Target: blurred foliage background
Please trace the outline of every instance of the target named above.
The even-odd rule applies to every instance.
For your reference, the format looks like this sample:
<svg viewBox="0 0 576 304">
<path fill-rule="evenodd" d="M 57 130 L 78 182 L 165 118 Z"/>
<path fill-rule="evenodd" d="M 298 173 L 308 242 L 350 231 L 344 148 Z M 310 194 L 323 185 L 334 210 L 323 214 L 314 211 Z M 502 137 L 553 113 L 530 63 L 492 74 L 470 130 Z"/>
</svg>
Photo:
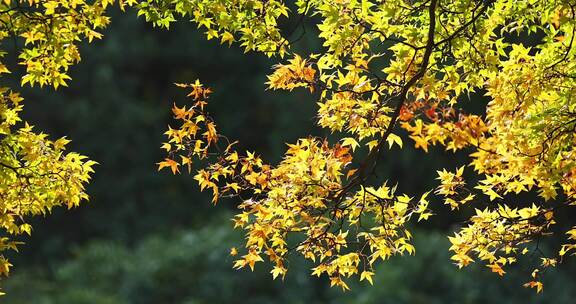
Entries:
<svg viewBox="0 0 576 304">
<path fill-rule="evenodd" d="M 229 249 L 242 244 L 242 232 L 233 230 L 230 220 L 237 202 L 225 202 L 214 208 L 206 196 L 201 193 L 190 175 L 173 176 L 167 172 L 157 172 L 156 163 L 164 156 L 159 147 L 170 119 L 171 103 L 185 104 L 184 92 L 174 87 L 173 82 L 191 82 L 198 78 L 215 90 L 208 106 L 223 133 L 240 140 L 242 148 L 259 151 L 267 161 L 276 162 L 281 158 L 286 144 L 309 134 L 328 136 L 325 131 L 314 128 L 315 97 L 304 90 L 291 93 L 267 91 L 264 83 L 273 61 L 259 54 L 245 54 L 237 47 L 228 48 L 206 40 L 193 24 L 181 22 L 169 31 L 156 30 L 133 14 L 125 15 L 115 12 L 104 39 L 82 48 L 83 61 L 73 69 L 71 86 L 57 91 L 37 88 L 23 90 L 26 101 L 25 118 L 55 138 L 65 136 L 72 140 L 71 149 L 87 155 L 100 163 L 88 191 L 92 200 L 73 210 L 56 210 L 48 217 L 34 220 L 35 230 L 19 253 L 11 258 L 15 267 L 10 277 L 0 282 L 7 295 L 1 299 L 6 303 L 351 303 L 572 303 L 576 297 L 576 266 L 567 264 L 546 277 L 544 294 L 539 295 L 521 287 L 527 271 L 519 265 L 502 278 L 477 265 L 459 271 L 449 260 L 447 235 L 460 223 L 465 214 L 455 214 L 439 202 L 434 208 L 437 215 L 414 228 L 417 255 L 394 258 L 378 267 L 374 285 L 354 283 L 351 293 L 331 288 L 324 278 L 310 277 L 310 265 L 295 255 L 285 280 L 273 281 L 266 265 L 259 265 L 255 272 L 233 270 Z M 378 173 L 407 193 L 419 194 L 434 187 L 435 170 L 463 165 L 462 156 L 435 150 L 428 154 L 408 148 L 402 151 L 394 150 L 383 158 Z M 312 28 L 296 47 L 301 52 L 309 52 L 320 47 Z M 480 93 L 471 107 L 480 109 L 484 106 Z"/>
</svg>

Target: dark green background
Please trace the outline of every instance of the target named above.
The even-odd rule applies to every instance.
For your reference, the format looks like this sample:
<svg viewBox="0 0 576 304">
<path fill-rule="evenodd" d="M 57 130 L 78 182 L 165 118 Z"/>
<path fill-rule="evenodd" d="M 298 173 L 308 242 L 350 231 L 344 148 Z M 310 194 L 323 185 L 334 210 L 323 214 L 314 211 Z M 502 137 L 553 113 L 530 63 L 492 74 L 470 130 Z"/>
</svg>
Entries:
<svg viewBox="0 0 576 304">
<path fill-rule="evenodd" d="M 243 232 L 233 230 L 230 220 L 237 202 L 227 200 L 214 208 L 190 175 L 173 176 L 166 171 L 158 172 L 155 164 L 164 157 L 159 147 L 170 119 L 170 108 L 173 102 L 185 104 L 184 92 L 174 87 L 173 82 L 191 82 L 198 78 L 215 90 L 208 106 L 223 133 L 240 141 L 243 148 L 258 151 L 269 162 L 279 161 L 286 144 L 309 134 L 328 136 L 324 130 L 315 129 L 315 97 L 303 90 L 290 93 L 267 91 L 264 83 L 274 61 L 259 54 L 245 54 L 237 47 L 228 48 L 213 41 L 206 41 L 193 23 L 179 22 L 169 31 L 154 29 L 131 13 L 123 15 L 116 12 L 103 40 L 82 47 L 83 61 L 71 70 L 72 81 L 70 87 L 57 90 L 24 89 L 26 119 L 55 138 L 65 136 L 73 140 L 69 148 L 86 155 L 99 163 L 88 190 L 92 200 L 73 210 L 57 209 L 49 216 L 33 220 L 34 232 L 17 255 L 10 255 L 14 266 L 10 278 L 1 281 L 2 289 L 9 294 L 0 299 L 3 303 L 561 303 L 574 303 L 576 284 L 573 265 L 563 265 L 563 269 L 549 274 L 545 281 L 545 291 L 540 296 L 520 286 L 527 280 L 527 270 L 521 267 L 511 268 L 507 276 L 500 278 L 480 264 L 461 270 L 450 263 L 447 236 L 466 215 L 450 213 L 448 208 L 437 201 L 432 207 L 436 214 L 429 222 L 413 226 L 417 251 L 416 256 L 397 257 L 378 266 L 375 286 L 351 282 L 352 292 L 329 289 L 327 279 L 311 277 L 310 265 L 297 256 L 293 257 L 285 281 L 272 281 L 268 265 L 259 264 L 255 272 L 233 270 L 228 248 L 242 245 Z M 408 193 L 419 194 L 434 187 L 435 170 L 465 164 L 462 155 L 452 155 L 435 149 L 428 155 L 409 147 L 403 150 L 393 150 L 383 158 L 378 174 Z M 302 54 L 320 47 L 311 27 L 309 35 L 296 46 Z M 484 102 L 479 98 L 477 108 L 482 108 Z"/>
</svg>

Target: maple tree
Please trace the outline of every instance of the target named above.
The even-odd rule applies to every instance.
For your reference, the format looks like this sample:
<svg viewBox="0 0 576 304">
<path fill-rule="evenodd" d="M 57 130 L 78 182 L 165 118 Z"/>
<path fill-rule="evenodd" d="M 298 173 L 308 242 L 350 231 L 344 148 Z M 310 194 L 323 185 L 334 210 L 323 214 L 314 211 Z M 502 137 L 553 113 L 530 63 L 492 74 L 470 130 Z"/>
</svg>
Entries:
<svg viewBox="0 0 576 304">
<path fill-rule="evenodd" d="M 6 75 L 11 72 L 7 66 L 5 56 L 15 48 L 18 52 L 9 54 L 17 58 L 19 64 L 25 66 L 25 73 L 21 79 L 21 85 L 50 85 L 56 88 L 64 86 L 70 78 L 67 74 L 68 67 L 80 60 L 77 43 L 82 37 L 90 41 L 101 36 L 96 30 L 105 26 L 110 21 L 103 13 L 109 1 L 99 1 L 91 3 L 83 1 L 14 1 L 9 0 L 0 2 L 0 39 L 4 47 L 0 52 L 0 76 L 4 82 L 0 89 L 0 226 L 2 230 L 0 241 L 0 253 L 9 250 L 16 250 L 21 241 L 17 239 L 18 235 L 31 233 L 33 227 L 28 223 L 31 217 L 50 213 L 53 208 L 60 206 L 75 207 L 88 198 L 84 188 L 96 163 L 75 152 L 66 152 L 67 138 L 61 138 L 54 141 L 49 139 L 47 134 L 35 131 L 29 123 L 23 121 L 20 115 L 23 108 L 23 99 L 20 94 L 6 85 L 7 79 Z M 3 253 L 0 257 L 0 275 L 7 275 L 11 265 Z M 12 41 L 14 48 L 9 46 Z"/>
<path fill-rule="evenodd" d="M 289 145 L 283 159 L 278 165 L 266 164 L 256 153 L 236 151 L 234 142 L 217 132 L 215 120 L 205 110 L 211 91 L 199 82 L 177 85 L 190 90 L 191 104 L 171 109 L 180 126 L 165 132 L 169 139 L 163 146 L 169 156 L 158 165 L 177 174 L 183 166 L 191 173 L 193 159 L 209 159 L 193 176 L 203 190 L 212 190 L 214 204 L 224 197 L 237 197 L 241 203 L 233 225 L 246 231 L 246 241 L 242 255 L 233 247 L 231 255 L 240 255 L 233 266 L 237 268 L 251 267 L 267 258 L 273 265 L 271 272 L 274 278 L 286 275 L 288 254 L 296 252 L 315 263 L 312 275 L 328 275 L 332 284 L 348 290 L 345 279 L 354 275 L 372 284 L 374 262 L 396 255 L 413 254 L 412 236 L 406 225 L 412 220 L 425 220 L 432 215 L 430 203 L 442 201 L 454 210 L 466 204 L 479 206 L 466 225 L 449 237 L 454 264 L 463 267 L 478 259 L 500 276 L 523 255 L 528 257 L 533 268 L 525 286 L 542 291 L 541 274 L 576 251 L 576 225 L 557 236 L 561 243 L 555 253 L 544 253 L 539 246 L 541 238 L 553 235 L 558 210 L 575 206 L 576 191 L 574 75 L 570 72 L 574 66 L 575 3 L 568 1 L 409 1 L 299 0 L 287 18 L 308 19 L 317 26 L 324 50 L 303 56 L 290 51 L 291 37 L 279 35 L 278 18 L 286 16 L 287 6 L 279 1 L 198 1 L 188 7 L 178 2 L 172 6 L 146 7 L 143 13 L 157 25 L 167 27 L 177 14 L 194 14 L 194 20 L 206 30 L 207 38 L 229 43 L 238 40 L 247 51 L 258 51 L 288 59 L 274 66 L 266 84 L 272 90 L 307 89 L 318 97 L 317 123 L 341 139 L 337 142 L 315 137 L 303 138 Z M 427 151 L 436 144 L 451 152 L 469 151 L 469 163 L 457 169 L 438 171 L 439 187 L 422 194 L 398 194 L 393 179 L 380 184 L 375 177 L 376 163 L 393 149 L 403 148 L 402 128 L 417 148 Z M 474 92 L 484 93 L 488 100 L 484 113 L 473 113 L 463 109 Z M 513 34 L 536 38 L 532 46 L 514 41 Z M 538 202 L 524 202 L 521 194 L 535 191 L 539 197 Z M 466 166 L 471 167 L 475 177 L 466 179 L 463 172 Z"/>
<path fill-rule="evenodd" d="M 256 153 L 236 151 L 234 142 L 217 131 L 216 122 L 207 111 L 210 89 L 198 82 L 177 85 L 188 90 L 192 103 L 171 109 L 180 125 L 167 131 L 168 141 L 162 145 L 169 155 L 158 166 L 178 173 L 184 169 L 192 173 L 202 190 L 212 190 L 214 203 L 227 196 L 241 201 L 234 225 L 246 231 L 245 249 L 232 249 L 230 254 L 239 255 L 235 268 L 252 267 L 266 258 L 273 264 L 272 277 L 285 277 L 289 253 L 297 252 L 314 263 L 313 275 L 328 275 L 332 284 L 347 290 L 346 278 L 356 275 L 372 284 L 374 262 L 398 255 L 415 253 L 407 223 L 427 219 L 432 215 L 431 204 L 440 200 L 455 210 L 464 205 L 489 206 L 476 211 L 467 224 L 450 237 L 454 262 L 461 268 L 479 259 L 500 276 L 523 255 L 541 258 L 526 286 L 542 291 L 541 274 L 576 252 L 576 226 L 572 223 L 561 223 L 573 227 L 555 235 L 561 242 L 555 254 L 546 254 L 538 247 L 541 239 L 554 233 L 558 210 L 574 206 L 576 195 L 575 133 L 574 66 L 575 3 L 571 1 L 439 0 L 297 0 L 290 4 L 277 0 L 145 0 L 129 0 L 116 3 L 123 9 L 130 6 L 155 26 L 167 28 L 180 17 L 192 20 L 205 31 L 207 37 L 229 45 L 237 43 L 246 51 L 260 52 L 279 60 L 266 82 L 271 90 L 307 89 L 318 98 L 317 123 L 341 140 L 307 137 L 290 144 L 281 163 L 266 164 Z M 88 197 L 83 190 L 95 163 L 76 153 L 65 153 L 66 138 L 52 141 L 19 119 L 23 98 L 4 85 L 0 100 L 0 195 L 2 228 L 10 236 L 31 232 L 27 217 L 46 213 L 58 205 L 75 206 Z M 81 61 L 77 43 L 101 38 L 99 31 L 111 22 L 105 12 L 115 1 L 53 0 L 5 1 L 0 4 L 0 39 L 6 43 L 15 37 L 23 42 L 16 54 L 25 69 L 21 85 L 67 86 L 69 67 Z M 377 162 L 403 147 L 407 136 L 426 153 L 431 146 L 442 146 L 448 151 L 468 151 L 474 178 L 465 179 L 464 168 L 438 171 L 439 186 L 423 194 L 399 194 L 392 176 L 387 182 L 376 182 L 375 173 Z M 315 25 L 324 50 L 311 54 L 297 54 L 290 49 L 305 31 L 304 20 Z M 484 93 L 489 100 L 484 113 L 472 113 L 463 109 L 474 92 Z M 11 238 L 2 238 L 0 250 L 15 249 L 18 243 Z M 536 191 L 540 198 L 537 202 L 524 202 L 521 194 Z M 513 41 L 514 34 L 535 38 L 532 44 Z M 2 256 L 0 273 L 7 274 L 10 263 Z M 285 30 L 281 24 L 294 18 L 297 27 Z M 205 160 L 199 169 L 193 168 L 197 158 Z M 0 73 L 10 73 L 2 63 Z"/>
</svg>

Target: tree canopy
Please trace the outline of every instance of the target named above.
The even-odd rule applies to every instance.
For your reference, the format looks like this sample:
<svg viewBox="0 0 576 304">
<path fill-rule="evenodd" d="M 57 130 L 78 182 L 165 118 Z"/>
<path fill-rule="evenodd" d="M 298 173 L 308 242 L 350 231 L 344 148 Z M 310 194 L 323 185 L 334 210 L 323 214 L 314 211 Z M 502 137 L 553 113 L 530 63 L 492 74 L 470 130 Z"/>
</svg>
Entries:
<svg viewBox="0 0 576 304">
<path fill-rule="evenodd" d="M 409 223 L 432 217 L 435 203 L 442 202 L 452 209 L 475 208 L 465 224 L 449 237 L 453 261 L 459 268 L 480 260 L 493 272 L 503 276 L 508 266 L 519 261 L 532 267 L 525 286 L 542 291 L 541 275 L 576 252 L 576 223 L 560 216 L 563 210 L 576 204 L 576 111 L 573 68 L 574 64 L 575 4 L 570 1 L 439 1 L 299 0 L 294 2 L 246 0 L 232 1 L 166 1 L 152 0 L 118 2 L 122 9 L 130 6 L 154 25 L 167 29 L 179 18 L 190 19 L 205 31 L 206 37 L 228 45 L 237 43 L 246 51 L 260 52 L 277 60 L 266 84 L 272 90 L 306 89 L 317 98 L 317 125 L 332 134 L 325 137 L 305 137 L 289 145 L 279 164 L 268 164 L 255 152 L 236 150 L 236 141 L 221 134 L 216 125 L 218 119 L 209 115 L 211 89 L 198 82 L 176 84 L 186 90 L 191 101 L 171 108 L 178 125 L 166 132 L 168 139 L 162 146 L 168 156 L 157 165 L 175 172 L 192 171 L 201 189 L 213 191 L 213 204 L 227 197 L 241 202 L 233 225 L 247 232 L 244 249 L 232 248 L 230 254 L 239 257 L 233 266 L 254 268 L 256 263 L 269 259 L 273 278 L 286 276 L 289 255 L 296 252 L 314 263 L 313 275 L 328 275 L 332 284 L 348 290 L 346 278 L 356 276 L 372 284 L 375 264 L 392 256 L 415 253 Z M 75 206 L 88 195 L 83 190 L 95 163 L 76 153 L 65 153 L 66 138 L 50 142 L 43 133 L 35 133 L 27 123 L 20 123 L 21 97 L 6 85 L 2 91 L 0 180 L 1 223 L 8 236 L 31 232 L 27 217 L 48 212 L 57 205 Z M 70 79 L 67 69 L 80 60 L 77 43 L 82 40 L 93 41 L 110 21 L 105 12 L 113 1 L 8 1 L 0 4 L 1 33 L 5 52 L 25 67 L 20 85 L 65 86 Z M 463 151 L 470 156 L 460 167 L 438 170 L 438 187 L 424 193 L 401 193 L 393 175 L 383 178 L 378 171 L 378 163 L 394 157 L 408 147 L 408 137 L 416 148 L 427 151 L 436 145 L 454 153 Z M 315 35 L 322 43 L 322 50 L 297 54 L 294 47 L 304 35 Z M 555 238 L 557 249 L 546 253 L 538 246 L 543 238 Z M 17 242 L 4 237 L 1 249 L 16 249 Z M 486 104 L 473 105 L 470 95 L 485 95 Z M 8 272 L 8 260 L 1 260 L 4 275 Z M 313 24 L 317 31 L 306 32 L 305 24 Z M 3 73 L 18 69 L 2 65 Z M 6 46 L 13 38 L 15 51 Z"/>
</svg>

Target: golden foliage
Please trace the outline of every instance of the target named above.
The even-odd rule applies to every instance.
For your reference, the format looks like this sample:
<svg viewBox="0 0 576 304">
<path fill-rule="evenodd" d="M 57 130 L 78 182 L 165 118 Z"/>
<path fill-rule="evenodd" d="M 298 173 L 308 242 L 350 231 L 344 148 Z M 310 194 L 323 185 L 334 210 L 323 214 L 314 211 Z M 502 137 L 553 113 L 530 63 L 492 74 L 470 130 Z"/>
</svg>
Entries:
<svg viewBox="0 0 576 304">
<path fill-rule="evenodd" d="M 237 152 L 227 140 L 220 148 L 222 135 L 211 135 L 207 125 L 197 126 L 199 122 L 215 123 L 193 103 L 189 116 L 176 115 L 182 126 L 168 131 L 169 141 L 162 146 L 172 154 L 160 166 L 176 171 L 194 157 L 213 157 L 214 161 L 198 171 L 195 177 L 202 189 L 212 189 L 215 203 L 221 197 L 242 195 L 239 214 L 234 219 L 235 226 L 247 230 L 246 253 L 235 263 L 235 267 L 253 266 L 267 257 L 273 263 L 272 277 L 284 276 L 287 270 L 285 259 L 288 252 L 296 251 L 314 262 L 313 274 L 330 276 L 331 284 L 348 290 L 344 279 L 354 275 L 372 284 L 373 262 L 398 254 L 414 252 L 405 224 L 414 216 L 423 221 L 432 215 L 427 202 L 437 198 L 453 209 L 476 205 L 476 213 L 450 238 L 454 261 L 460 268 L 480 259 L 492 271 L 501 276 L 506 274 L 505 268 L 529 252 L 542 258 L 525 286 L 541 291 L 540 269 L 557 266 L 566 255 L 576 253 L 576 228 L 569 230 L 556 255 L 544 255 L 538 247 L 540 238 L 552 235 L 551 227 L 556 224 L 556 210 L 576 205 L 576 95 L 573 71 L 576 63 L 572 47 L 575 34 L 575 6 L 567 2 L 543 1 L 386 1 L 354 0 L 346 1 L 298 0 L 295 14 L 302 18 L 314 17 L 324 49 L 319 53 L 302 56 L 289 52 L 288 38 L 278 36 L 277 18 L 289 15 L 282 4 L 275 1 L 249 1 L 259 9 L 267 3 L 278 10 L 263 12 L 262 17 L 273 30 L 257 22 L 254 27 L 243 22 L 245 3 L 195 2 L 191 7 L 202 6 L 210 12 L 194 19 L 224 43 L 233 41 L 225 32 L 240 32 L 246 50 L 264 51 L 246 42 L 265 38 L 275 54 L 290 57 L 283 63 L 275 65 L 267 83 L 270 89 L 291 90 L 302 87 L 318 95 L 318 125 L 336 134 L 340 139 L 339 144 L 330 144 L 325 139 L 304 138 L 290 145 L 282 161 L 275 166 L 266 164 L 254 154 Z M 444 169 L 438 171 L 440 184 L 430 199 L 427 192 L 417 200 L 407 195 L 397 195 L 394 187 L 373 184 L 376 164 L 387 148 L 403 146 L 402 128 L 414 142 L 414 146 L 427 152 L 436 145 L 452 152 L 464 150 L 470 153 L 469 162 L 452 173 Z M 475 92 L 484 92 L 488 102 L 485 113 L 467 113 L 465 104 Z M 529 35 L 533 33 L 543 36 L 530 48 L 506 38 L 513 34 Z M 219 17 L 202 22 L 216 11 L 224 15 L 242 16 L 230 25 Z M 528 204 L 518 198 L 524 192 L 536 192 L 542 200 Z M 464 166 L 473 168 L 464 176 Z M 250 38 L 243 37 L 247 33 L 256 33 Z"/>
</svg>

